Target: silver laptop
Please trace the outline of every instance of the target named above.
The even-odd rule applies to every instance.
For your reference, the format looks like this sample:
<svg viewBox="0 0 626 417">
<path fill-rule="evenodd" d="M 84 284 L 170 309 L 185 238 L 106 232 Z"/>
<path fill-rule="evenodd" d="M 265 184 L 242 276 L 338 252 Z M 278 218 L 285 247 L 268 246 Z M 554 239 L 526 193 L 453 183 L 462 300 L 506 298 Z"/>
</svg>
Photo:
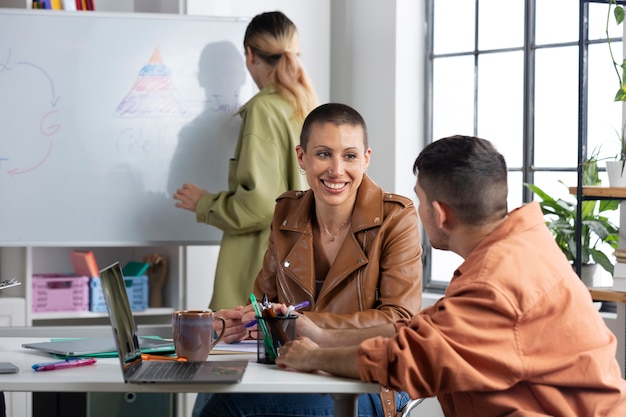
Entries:
<svg viewBox="0 0 626 417">
<path fill-rule="evenodd" d="M 117 348 L 124 379 L 128 383 L 183 383 L 187 384 L 196 383 L 235 383 L 240 382 L 248 363 L 248 360 L 191 362 L 142 360 L 135 322 L 130 306 L 121 269 L 119 263 L 115 263 L 100 271 L 100 275 L 103 292 L 108 311 Z"/>
<path fill-rule="evenodd" d="M 22 344 L 22 347 L 37 350 L 56 355 L 69 357 L 82 356 L 117 356 L 117 346 L 113 337 L 107 336 L 102 337 L 82 338 L 28 343 Z M 155 339 L 147 337 L 139 337 L 140 348 L 143 353 L 170 353 L 174 352 L 174 346 L 172 341 L 160 339 Z"/>
</svg>

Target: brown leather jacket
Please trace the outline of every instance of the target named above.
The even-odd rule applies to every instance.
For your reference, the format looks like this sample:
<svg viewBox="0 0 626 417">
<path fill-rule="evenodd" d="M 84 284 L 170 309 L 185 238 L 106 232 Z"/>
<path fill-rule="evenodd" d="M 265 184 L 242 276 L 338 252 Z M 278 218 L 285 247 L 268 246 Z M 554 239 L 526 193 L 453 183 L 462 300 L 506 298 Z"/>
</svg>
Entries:
<svg viewBox="0 0 626 417">
<path fill-rule="evenodd" d="M 318 297 L 315 300 L 315 277 L 311 218 L 314 208 L 314 197 L 311 191 L 289 191 L 280 196 L 277 200 L 268 247 L 263 263 L 263 267 L 255 282 L 254 293 L 258 297 L 266 294 L 270 301 L 291 304 L 307 301 L 311 304 L 305 310 L 305 314 L 320 326 L 330 328 L 351 328 L 366 327 L 412 317 L 420 311 L 422 291 L 422 265 L 417 212 L 411 200 L 401 195 L 386 193 L 365 175 L 358 191 L 351 223 L 351 231 L 346 238 L 328 274 Z"/>
</svg>

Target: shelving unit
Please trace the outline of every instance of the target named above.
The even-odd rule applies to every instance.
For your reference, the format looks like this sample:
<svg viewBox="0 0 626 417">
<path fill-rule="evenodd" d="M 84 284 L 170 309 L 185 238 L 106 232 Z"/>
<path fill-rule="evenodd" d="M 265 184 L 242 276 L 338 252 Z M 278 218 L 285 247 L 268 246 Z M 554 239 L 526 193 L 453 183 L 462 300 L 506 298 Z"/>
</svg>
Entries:
<svg viewBox="0 0 626 417">
<path fill-rule="evenodd" d="M 65 273 L 74 270 L 68 253 L 72 250 L 93 250 L 99 268 L 103 268 L 114 262 L 118 261 L 123 265 L 129 261 L 142 260 L 144 256 L 154 253 L 158 253 L 164 256 L 168 263 L 168 279 L 163 292 L 163 298 L 164 306 L 134 312 L 139 324 L 170 324 L 172 311 L 183 307 L 183 295 L 184 281 L 183 277 L 184 251 L 182 246 L 127 246 L 121 245 L 113 247 L 81 247 L 63 246 L 47 247 L 43 246 L 31 247 L 11 247 L 0 248 L 0 276 L 16 276 L 25 277 L 23 285 L 5 291 L 14 290 L 12 295 L 25 298 L 25 326 L 34 326 L 108 324 L 108 315 L 105 313 L 85 311 L 73 312 L 56 312 L 36 313 L 32 311 L 32 275 L 39 273 Z M 1 262 L 9 258 L 12 262 Z"/>
</svg>

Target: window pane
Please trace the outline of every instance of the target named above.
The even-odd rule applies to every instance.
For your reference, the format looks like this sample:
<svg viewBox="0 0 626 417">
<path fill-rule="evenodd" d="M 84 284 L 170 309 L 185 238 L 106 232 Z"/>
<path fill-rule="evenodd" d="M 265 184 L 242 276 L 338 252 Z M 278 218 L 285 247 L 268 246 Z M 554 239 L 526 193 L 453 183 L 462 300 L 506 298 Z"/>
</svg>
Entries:
<svg viewBox="0 0 626 417">
<path fill-rule="evenodd" d="M 550 0 L 536 0 L 536 44 L 541 45 L 568 42 L 577 41 L 579 37 L 578 20 L 579 12 L 579 0 L 562 0 L 558 1 Z"/>
<path fill-rule="evenodd" d="M 523 195 L 523 188 L 522 172 L 509 172 L 508 179 L 508 196 L 507 200 L 508 210 L 510 211 L 522 205 Z M 507 163 L 508 166 L 508 160 Z"/>
<path fill-rule="evenodd" d="M 521 167 L 523 162 L 523 89 L 524 85 L 523 74 L 523 51 L 502 53 L 484 54 L 479 57 L 478 82 L 478 118 L 477 131 L 478 136 L 490 140 L 504 156 L 509 166 Z"/>
<path fill-rule="evenodd" d="M 503 6 L 503 0 L 479 0 L 478 40 L 479 50 L 484 50 L 517 47 L 523 46 L 524 42 L 524 0 L 506 0 L 506 6 Z M 503 7 L 506 7 L 506 12 L 503 14 Z"/>
<path fill-rule="evenodd" d="M 589 32 L 588 37 L 590 40 L 601 39 L 606 39 L 607 21 L 607 16 L 609 17 L 608 28 L 610 37 L 622 37 L 622 26 L 617 26 L 613 13 L 613 7 L 609 10 L 608 3 L 589 3 Z"/>
<path fill-rule="evenodd" d="M 537 50 L 536 55 L 535 109 L 534 113 L 535 121 L 535 165 L 539 167 L 576 167 L 577 163 L 578 117 L 578 47 L 563 47 Z"/>
<path fill-rule="evenodd" d="M 576 172 L 536 172 L 534 183 L 536 185 L 553 198 L 558 199 L 563 199 L 571 202 L 575 202 L 575 196 L 569 193 L 569 186 L 576 186 L 577 180 L 577 176 Z M 540 200 L 535 195 L 533 200 Z"/>
<path fill-rule="evenodd" d="M 601 157 L 611 157 L 620 151 L 617 139 L 616 130 L 621 130 L 622 102 L 614 102 L 614 97 L 619 88 L 619 81 L 608 52 L 607 43 L 590 45 L 589 50 L 589 66 L 588 89 L 589 93 L 587 149 L 589 155 L 596 149 L 601 149 Z M 622 42 L 612 44 L 614 52 L 622 56 Z"/>
<path fill-rule="evenodd" d="M 434 27 L 435 35 L 433 41 L 433 50 L 435 54 L 441 54 L 457 52 L 465 52 L 474 50 L 475 27 L 475 2 L 468 0 L 452 0 L 440 1 L 433 1 L 434 7 Z"/>
<path fill-rule="evenodd" d="M 463 263 L 463 258 L 452 252 L 433 249 L 431 259 L 432 259 L 431 280 L 434 281 L 449 282 L 453 276 L 453 272 Z"/>
<path fill-rule="evenodd" d="M 473 121 L 474 73 L 473 56 L 464 57 L 442 58 L 435 60 L 433 67 L 433 139 L 435 140 L 456 134 L 473 135 Z"/>
</svg>

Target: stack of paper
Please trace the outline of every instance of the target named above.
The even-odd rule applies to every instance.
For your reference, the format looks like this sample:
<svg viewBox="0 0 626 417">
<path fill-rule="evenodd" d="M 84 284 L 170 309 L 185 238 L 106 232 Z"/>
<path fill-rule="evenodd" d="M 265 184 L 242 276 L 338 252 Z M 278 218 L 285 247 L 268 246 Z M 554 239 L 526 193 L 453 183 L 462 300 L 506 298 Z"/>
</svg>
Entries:
<svg viewBox="0 0 626 417">
<path fill-rule="evenodd" d="M 622 292 L 626 292 L 626 249 L 616 249 L 615 254 L 617 261 L 614 268 L 613 281 L 613 290 Z"/>
</svg>

